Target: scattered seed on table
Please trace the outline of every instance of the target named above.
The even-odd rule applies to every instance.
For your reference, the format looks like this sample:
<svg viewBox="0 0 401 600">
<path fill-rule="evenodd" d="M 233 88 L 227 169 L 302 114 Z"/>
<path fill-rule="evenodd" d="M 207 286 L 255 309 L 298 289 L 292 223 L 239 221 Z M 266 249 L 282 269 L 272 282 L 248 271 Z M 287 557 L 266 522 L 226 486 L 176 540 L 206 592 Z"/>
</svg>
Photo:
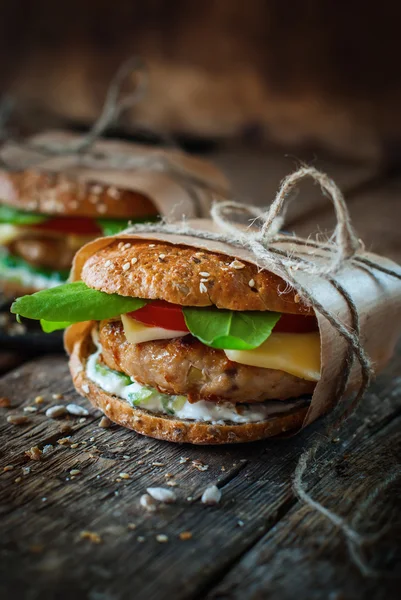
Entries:
<svg viewBox="0 0 401 600">
<path fill-rule="evenodd" d="M 217 486 L 213 485 L 212 486 L 208 486 L 203 493 L 201 499 L 202 503 L 208 505 L 215 505 L 219 503 L 221 498 L 221 492 Z"/>
<path fill-rule="evenodd" d="M 143 494 L 140 498 L 140 506 L 146 509 L 146 510 L 150 512 L 154 512 L 156 509 L 156 503 L 154 499 L 148 494 Z"/>
<path fill-rule="evenodd" d="M 176 494 L 171 490 L 165 488 L 159 487 L 149 487 L 146 491 L 152 498 L 160 502 L 165 503 L 172 503 L 176 502 L 177 498 Z"/>
<path fill-rule="evenodd" d="M 55 405 L 48 408 L 45 413 L 46 417 L 54 419 L 58 418 L 65 415 L 67 411 L 65 406 L 63 405 Z"/>
<path fill-rule="evenodd" d="M 72 442 L 70 442 L 70 437 L 68 436 L 69 437 L 64 437 L 59 439 L 57 442 L 60 445 L 68 445 Z"/>
<path fill-rule="evenodd" d="M 9 415 L 7 418 L 7 422 L 14 425 L 21 425 L 26 424 L 29 420 L 27 416 L 23 415 Z"/>
<path fill-rule="evenodd" d="M 160 534 L 156 535 L 156 541 L 160 543 L 164 543 L 168 542 L 168 536 L 164 534 Z"/>
<path fill-rule="evenodd" d="M 38 461 L 41 460 L 42 452 L 38 446 L 34 446 L 29 449 L 30 450 L 25 451 L 25 455 L 29 457 L 32 460 Z"/>
<path fill-rule="evenodd" d="M 104 428 L 108 428 L 112 425 L 112 421 L 105 416 L 103 416 L 100 421 L 99 423 L 99 427 Z"/>
<path fill-rule="evenodd" d="M 0 408 L 8 408 L 11 406 L 11 402 L 9 398 L 7 397 L 0 397 Z"/>
<path fill-rule="evenodd" d="M 179 534 L 179 538 L 183 541 L 186 541 L 191 539 L 192 537 L 192 533 L 189 531 L 184 531 Z"/>
<path fill-rule="evenodd" d="M 87 409 L 79 405 L 72 403 L 71 403 L 66 406 L 67 413 L 77 416 L 81 416 L 81 417 L 90 415 Z"/>
<path fill-rule="evenodd" d="M 79 535 L 80 539 L 86 539 L 93 543 L 98 544 L 102 543 L 102 539 L 100 535 L 95 532 L 87 530 L 82 530 Z"/>
<path fill-rule="evenodd" d="M 207 465 L 203 463 L 199 460 L 197 459 L 192 461 L 192 465 L 198 470 L 202 472 L 206 471 L 209 469 L 209 465 Z"/>
</svg>

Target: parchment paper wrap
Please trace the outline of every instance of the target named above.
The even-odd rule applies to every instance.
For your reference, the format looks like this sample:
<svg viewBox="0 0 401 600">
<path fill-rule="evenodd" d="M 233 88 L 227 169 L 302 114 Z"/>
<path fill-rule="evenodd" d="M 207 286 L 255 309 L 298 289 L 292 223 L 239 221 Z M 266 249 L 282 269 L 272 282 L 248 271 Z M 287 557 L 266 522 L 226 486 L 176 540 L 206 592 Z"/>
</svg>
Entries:
<svg viewBox="0 0 401 600">
<path fill-rule="evenodd" d="M 229 184 L 224 175 L 211 163 L 186 154 L 183 151 L 157 148 L 121 141 L 100 139 L 94 143 L 87 152 L 58 156 L 36 151 L 27 145 L 19 146 L 12 143 L 5 144 L 0 152 L 0 156 L 11 169 L 18 170 L 30 168 L 47 172 L 62 172 L 68 177 L 81 182 L 94 182 L 142 193 L 153 201 L 161 215 L 170 220 L 180 219 L 184 214 L 189 218 L 208 216 L 212 201 L 221 199 L 229 194 Z M 27 140 L 27 144 L 67 144 L 79 139 L 78 135 L 61 131 L 50 131 L 33 137 Z"/>
<path fill-rule="evenodd" d="M 336 276 L 336 280 L 341 283 L 352 299 L 358 312 L 360 321 L 360 342 L 372 361 L 375 373 L 379 372 L 391 357 L 396 343 L 401 333 L 401 281 L 391 276 L 352 261 Z M 332 409 L 340 400 L 338 391 L 349 356 L 349 346 L 345 340 L 323 315 L 316 311 L 321 339 L 321 378 L 316 386 L 307 415 L 303 424 L 304 427 Z M 143 239 L 152 242 L 157 240 L 220 253 L 257 265 L 257 261 L 251 252 L 228 243 L 202 239 L 194 236 L 152 232 L 131 233 L 129 229 L 117 236 L 95 240 L 82 248 L 76 255 L 71 275 L 71 280 L 79 280 L 86 260 L 98 250 L 106 246 L 116 239 L 120 240 Z M 344 298 L 328 280 L 301 270 L 293 269 L 291 273 L 297 284 L 308 290 L 327 309 L 336 314 L 343 323 L 350 328 L 352 321 L 348 305 Z M 329 251 L 293 244 L 289 235 L 288 242 L 276 243 L 276 247 L 306 256 L 318 264 L 327 263 L 331 260 Z M 361 368 L 355 359 L 344 396 L 357 389 L 361 383 Z M 68 329 L 65 337 L 66 347 L 70 353 L 74 342 L 85 328 L 85 324 L 79 324 Z M 382 266 L 396 271 L 401 274 L 401 267 L 386 258 L 370 253 L 357 255 L 371 259 Z M 188 223 L 191 228 L 217 232 L 216 224 L 203 218 Z M 272 268 L 277 275 L 283 275 Z M 303 300 L 302 293 L 297 290 Z"/>
</svg>

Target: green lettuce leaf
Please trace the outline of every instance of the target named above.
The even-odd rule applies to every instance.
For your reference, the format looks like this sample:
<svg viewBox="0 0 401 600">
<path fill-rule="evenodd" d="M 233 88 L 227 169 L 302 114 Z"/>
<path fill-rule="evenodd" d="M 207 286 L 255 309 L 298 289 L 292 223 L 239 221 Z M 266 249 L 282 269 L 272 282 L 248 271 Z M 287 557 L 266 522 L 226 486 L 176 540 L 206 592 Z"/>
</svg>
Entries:
<svg viewBox="0 0 401 600">
<path fill-rule="evenodd" d="M 11 306 L 11 313 L 32 319 L 44 320 L 44 327 L 48 330 L 56 330 L 56 323 L 62 325 L 92 320 L 98 321 L 118 316 L 125 313 L 137 310 L 146 304 L 146 300 L 121 296 L 117 294 L 110 294 L 89 288 L 84 282 L 75 282 L 62 285 L 18 298 Z"/>
<path fill-rule="evenodd" d="M 133 224 L 151 222 L 156 222 L 159 218 L 158 216 L 150 216 L 137 219 L 130 219 L 129 221 L 126 219 L 114 219 L 100 218 L 96 220 L 97 224 L 101 227 L 102 231 L 105 236 L 115 235 L 129 226 L 129 224 Z"/>
<path fill-rule="evenodd" d="M 99 362 L 97 362 L 95 366 L 95 368 L 96 372 L 103 376 L 107 376 L 111 374 L 118 377 L 126 387 L 132 384 L 132 382 L 131 378 L 127 375 L 121 372 L 114 370 Z"/>
<path fill-rule="evenodd" d="M 212 308 L 201 308 L 183 307 L 184 318 L 188 328 L 192 335 L 208 346 L 219 349 L 250 350 L 259 347 L 270 336 L 275 325 L 281 317 L 280 313 L 265 311 L 234 311 Z"/>
<path fill-rule="evenodd" d="M 46 221 L 49 217 L 46 215 L 41 215 L 29 212 L 23 211 L 18 210 L 12 207 L 8 206 L 4 204 L 0 204 L 0 223 L 4 223 L 14 225 L 27 225 L 39 223 Z"/>
<path fill-rule="evenodd" d="M 128 220 L 110 219 L 96 219 L 97 223 L 100 227 L 104 236 L 116 235 L 117 234 L 128 227 Z"/>
<path fill-rule="evenodd" d="M 48 321 L 44 319 L 40 319 L 40 323 L 43 331 L 46 333 L 51 333 L 57 330 L 62 330 L 74 323 L 70 322 L 58 322 Z"/>
</svg>

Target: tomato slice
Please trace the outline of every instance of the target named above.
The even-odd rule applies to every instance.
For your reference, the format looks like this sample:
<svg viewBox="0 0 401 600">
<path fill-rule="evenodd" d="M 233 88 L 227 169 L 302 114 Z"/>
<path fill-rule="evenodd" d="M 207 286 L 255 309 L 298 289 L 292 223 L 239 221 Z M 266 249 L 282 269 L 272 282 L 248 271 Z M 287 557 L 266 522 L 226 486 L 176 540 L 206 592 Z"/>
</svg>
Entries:
<svg viewBox="0 0 401 600">
<path fill-rule="evenodd" d="M 135 311 L 127 314 L 138 321 L 150 326 L 155 326 L 170 330 L 181 331 L 189 331 L 185 322 L 183 312 L 181 306 L 160 300 L 156 300 Z"/>
<path fill-rule="evenodd" d="M 318 329 L 317 321 L 315 316 L 307 316 L 292 314 L 284 314 L 284 312 L 274 328 L 273 332 L 301 333 L 306 333 L 311 332 L 319 330 Z"/>
<path fill-rule="evenodd" d="M 30 225 L 33 229 L 50 231 L 67 233 L 79 235 L 97 235 L 102 233 L 101 229 L 94 219 L 86 217 L 57 217 L 51 218 L 41 223 L 34 225 Z"/>
<path fill-rule="evenodd" d="M 136 320 L 149 326 L 154 326 L 177 331 L 189 331 L 186 325 L 181 305 L 169 303 L 161 300 L 151 302 L 140 309 L 127 314 Z M 283 314 L 274 328 L 274 332 L 282 332 L 305 333 L 319 330 L 318 329 L 317 321 L 315 316 L 307 316 L 287 314 Z"/>
</svg>

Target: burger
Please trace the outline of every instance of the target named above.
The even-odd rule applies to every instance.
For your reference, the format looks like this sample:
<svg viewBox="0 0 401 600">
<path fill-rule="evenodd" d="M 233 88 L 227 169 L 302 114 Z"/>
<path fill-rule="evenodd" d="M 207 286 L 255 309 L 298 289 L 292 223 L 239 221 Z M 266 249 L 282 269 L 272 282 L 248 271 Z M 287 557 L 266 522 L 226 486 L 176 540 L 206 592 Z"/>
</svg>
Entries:
<svg viewBox="0 0 401 600">
<path fill-rule="evenodd" d="M 128 190 L 100 184 L 95 181 L 81 182 L 63 173 L 47 173 L 32 169 L 19 172 L 0 172 L 0 288 L 7 294 L 30 293 L 41 289 L 54 287 L 67 280 L 74 255 L 78 249 L 92 239 L 100 236 L 113 234 L 126 228 L 129 221 L 133 222 L 155 220 L 159 214 L 156 206 L 145 195 Z"/>
<path fill-rule="evenodd" d="M 2 149 L 1 157 L 10 167 L 0 171 L 0 289 L 11 296 L 54 287 L 67 280 L 74 255 L 78 249 L 92 239 L 116 233 L 126 228 L 128 223 L 156 221 L 158 216 L 179 217 L 184 213 L 189 217 L 204 216 L 210 205 L 210 196 L 203 190 L 186 189 L 183 183 L 196 176 L 199 187 L 216 184 L 221 189 L 227 190 L 227 182 L 223 175 L 208 163 L 178 151 L 162 150 L 115 140 L 101 140 L 94 143 L 89 154 L 81 155 L 52 156 L 35 149 L 35 144 L 50 148 L 53 143 L 65 148 L 80 137 L 64 132 L 50 132 L 31 138 L 27 147 L 19 148 L 10 143 Z M 168 161 L 183 173 L 181 180 L 160 166 L 161 161 Z M 139 161 L 143 168 L 134 168 Z"/>
<path fill-rule="evenodd" d="M 169 441 L 199 444 L 223 444 L 258 440 L 300 428 L 305 418 L 313 391 L 320 377 L 320 336 L 314 312 L 276 275 L 236 256 L 203 248 L 127 233 L 114 239 L 99 240 L 83 248 L 76 257 L 73 272 L 75 281 L 16 300 L 11 311 L 21 316 L 40 320 L 45 331 L 66 327 L 65 344 L 70 356 L 70 369 L 76 390 L 114 422 L 148 436 Z"/>
</svg>

